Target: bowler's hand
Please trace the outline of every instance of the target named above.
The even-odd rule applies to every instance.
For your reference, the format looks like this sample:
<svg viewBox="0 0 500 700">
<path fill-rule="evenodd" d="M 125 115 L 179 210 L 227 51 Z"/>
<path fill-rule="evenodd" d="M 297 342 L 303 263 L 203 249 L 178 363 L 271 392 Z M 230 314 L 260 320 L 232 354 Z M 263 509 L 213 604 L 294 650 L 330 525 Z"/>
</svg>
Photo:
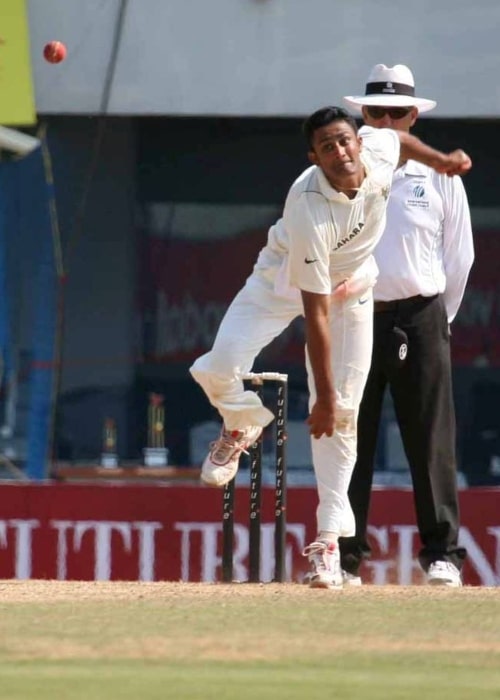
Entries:
<svg viewBox="0 0 500 700">
<path fill-rule="evenodd" d="M 344 301 L 348 297 L 350 292 L 349 285 L 349 280 L 347 279 L 339 283 L 334 289 L 331 294 L 331 299 L 334 301 Z"/>
<path fill-rule="evenodd" d="M 469 171 L 472 166 L 471 158 L 461 149 L 458 149 L 448 154 L 447 157 L 448 163 L 444 163 L 441 167 L 436 168 L 436 171 L 451 176 L 464 174 Z"/>
<path fill-rule="evenodd" d="M 317 401 L 313 406 L 309 416 L 306 421 L 310 428 L 311 435 L 315 438 L 319 438 L 324 434 L 329 437 L 333 435 L 335 423 L 335 400 L 329 401 Z"/>
<path fill-rule="evenodd" d="M 343 301 L 351 297 L 363 294 L 373 287 L 376 281 L 376 277 L 372 274 L 366 274 L 361 277 L 353 279 L 352 278 L 348 278 L 339 283 L 333 290 L 330 296 L 331 300 L 339 302 Z"/>
</svg>

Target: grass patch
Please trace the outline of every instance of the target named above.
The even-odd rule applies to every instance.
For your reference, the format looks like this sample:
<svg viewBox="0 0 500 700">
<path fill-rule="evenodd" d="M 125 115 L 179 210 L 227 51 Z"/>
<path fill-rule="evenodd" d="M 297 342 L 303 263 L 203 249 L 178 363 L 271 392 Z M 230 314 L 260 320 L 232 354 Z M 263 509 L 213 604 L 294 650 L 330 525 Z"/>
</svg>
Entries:
<svg viewBox="0 0 500 700">
<path fill-rule="evenodd" d="M 313 591 L 301 585 L 229 586 L 182 584 L 89 584 L 65 582 L 25 582 L 13 586 L 3 585 L 0 609 L 0 699 L 11 700 L 119 699 L 226 700 L 314 700 L 318 698 L 385 700 L 478 700 L 500 699 L 500 589 L 445 589 L 421 587 L 369 587 L 340 591 Z"/>
</svg>

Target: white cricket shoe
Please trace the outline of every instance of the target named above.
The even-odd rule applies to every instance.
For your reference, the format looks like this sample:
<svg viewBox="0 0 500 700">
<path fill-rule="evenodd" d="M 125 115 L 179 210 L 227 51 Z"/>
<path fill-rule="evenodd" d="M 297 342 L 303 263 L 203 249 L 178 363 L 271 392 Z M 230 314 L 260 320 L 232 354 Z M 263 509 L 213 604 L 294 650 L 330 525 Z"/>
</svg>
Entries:
<svg viewBox="0 0 500 700">
<path fill-rule="evenodd" d="M 351 587 L 361 586 L 363 585 L 361 577 L 357 575 L 351 573 L 344 570 L 342 570 L 343 585 Z"/>
<path fill-rule="evenodd" d="M 319 541 L 314 541 L 303 549 L 303 556 L 307 556 L 311 565 L 311 571 L 308 579 L 310 588 L 342 588 L 343 580 L 340 564 L 340 552 L 337 544 L 331 542 Z"/>
<path fill-rule="evenodd" d="M 210 450 L 202 465 L 201 480 L 211 486 L 223 487 L 235 477 L 238 469 L 241 452 L 247 453 L 247 449 L 257 441 L 264 429 L 260 426 L 250 426 L 243 430 L 228 431 L 223 426 L 220 437 L 210 444 Z"/>
<path fill-rule="evenodd" d="M 462 582 L 460 572 L 455 565 L 450 562 L 440 560 L 432 563 L 427 572 L 427 583 L 431 585 L 438 585 L 452 587 L 462 587 Z"/>
</svg>

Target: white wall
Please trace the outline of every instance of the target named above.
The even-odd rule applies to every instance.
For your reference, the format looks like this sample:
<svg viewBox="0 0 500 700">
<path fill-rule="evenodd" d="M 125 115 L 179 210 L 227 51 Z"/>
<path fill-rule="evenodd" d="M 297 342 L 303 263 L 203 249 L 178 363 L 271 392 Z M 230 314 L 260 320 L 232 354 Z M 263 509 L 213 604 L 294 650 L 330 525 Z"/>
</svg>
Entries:
<svg viewBox="0 0 500 700">
<path fill-rule="evenodd" d="M 499 44 L 500 0 L 418 0 L 352 0 L 348 3 L 337 0 L 124 0 L 126 13 L 108 111 L 115 114 L 240 115 L 268 115 L 301 116 L 327 103 L 340 104 L 343 95 L 362 93 L 370 67 L 376 63 L 406 63 L 414 70 L 420 96 L 438 99 L 438 108 L 430 114 L 436 116 L 500 117 Z M 101 108 L 114 28 L 122 0 L 28 0 L 32 55 L 37 109 L 41 113 L 97 113 Z M 66 42 L 69 53 L 66 62 L 49 66 L 42 58 L 42 47 L 50 38 Z"/>
</svg>

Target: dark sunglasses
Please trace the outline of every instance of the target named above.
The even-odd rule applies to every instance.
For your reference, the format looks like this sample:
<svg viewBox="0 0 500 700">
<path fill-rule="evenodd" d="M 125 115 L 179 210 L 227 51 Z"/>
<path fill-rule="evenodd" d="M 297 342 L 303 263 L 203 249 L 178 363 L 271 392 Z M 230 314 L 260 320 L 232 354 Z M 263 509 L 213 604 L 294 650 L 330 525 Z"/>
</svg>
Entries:
<svg viewBox="0 0 500 700">
<path fill-rule="evenodd" d="M 366 106 L 366 110 L 368 114 L 371 118 L 377 120 L 382 119 L 387 113 L 392 120 L 398 120 L 403 118 L 409 114 L 413 107 L 392 107 L 370 106 Z"/>
</svg>

